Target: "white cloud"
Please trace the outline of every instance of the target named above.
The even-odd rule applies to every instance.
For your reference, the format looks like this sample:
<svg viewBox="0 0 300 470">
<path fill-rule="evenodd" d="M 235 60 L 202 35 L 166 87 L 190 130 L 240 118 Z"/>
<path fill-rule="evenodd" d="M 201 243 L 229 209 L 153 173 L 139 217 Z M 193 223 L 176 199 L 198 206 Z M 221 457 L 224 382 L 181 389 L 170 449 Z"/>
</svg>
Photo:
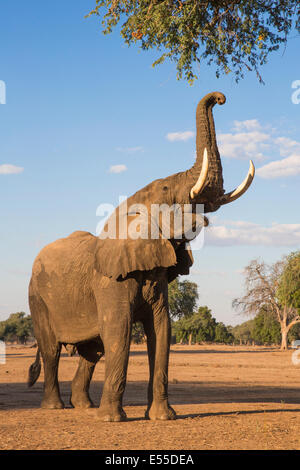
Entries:
<svg viewBox="0 0 300 470">
<path fill-rule="evenodd" d="M 243 131 L 244 132 L 228 133 L 219 134 L 217 138 L 219 149 L 221 156 L 227 157 L 229 158 L 263 160 L 265 157 L 264 153 L 270 149 L 271 139 L 271 135 L 266 132 L 262 132 L 258 122 L 255 120 L 241 122 L 235 120 L 235 130 Z"/>
<path fill-rule="evenodd" d="M 129 153 L 131 153 L 144 152 L 144 148 L 141 146 L 137 146 L 135 147 L 117 147 L 116 150 L 120 152 Z"/>
<path fill-rule="evenodd" d="M 192 131 L 185 131 L 183 132 L 178 132 L 168 133 L 166 136 L 167 139 L 172 142 L 175 141 L 185 141 L 195 136 L 195 133 Z"/>
<path fill-rule="evenodd" d="M 283 160 L 274 161 L 262 167 L 257 170 L 257 175 L 263 178 L 268 179 L 272 179 L 281 177 L 285 177 L 292 176 L 300 174 L 300 153 L 298 154 L 294 154 L 289 157 L 282 159 Z"/>
<path fill-rule="evenodd" d="M 289 153 L 293 152 L 300 153 L 300 142 L 298 142 L 289 138 L 283 137 L 279 137 L 275 139 L 275 143 L 279 148 L 280 154 L 281 156 L 285 156 Z"/>
<path fill-rule="evenodd" d="M 225 225 L 221 224 L 207 227 L 205 233 L 205 244 L 210 245 L 228 246 L 239 245 L 281 246 L 299 246 L 300 242 L 300 224 L 282 224 L 274 223 L 270 226 L 264 226 L 250 222 L 240 221 L 228 221 Z"/>
<path fill-rule="evenodd" d="M 263 160 L 271 156 L 273 157 L 277 155 L 284 157 L 279 160 L 274 160 L 257 169 L 256 173 L 259 177 L 267 179 L 292 176 L 300 174 L 300 142 L 278 134 L 278 130 L 266 126 L 262 126 L 257 119 L 253 119 L 242 121 L 234 121 L 233 133 L 222 133 L 218 135 L 218 143 L 221 156 L 230 158 L 243 159 L 251 159 L 255 161 Z"/>
<path fill-rule="evenodd" d="M 284 137 L 277 137 L 274 142 L 278 149 L 281 156 L 286 156 L 283 159 L 270 162 L 257 170 L 257 175 L 263 178 L 267 179 L 271 179 L 275 178 L 292 176 L 300 174 L 300 142 Z"/>
<path fill-rule="evenodd" d="M 263 128 L 257 119 L 253 119 L 251 120 L 239 121 L 235 120 L 234 123 L 234 130 L 238 131 L 239 132 L 243 130 L 249 131 L 260 130 Z"/>
<path fill-rule="evenodd" d="M 0 174 L 4 175 L 11 174 L 18 174 L 23 172 L 24 170 L 24 168 L 9 164 L 4 164 L 0 165 Z"/>
<path fill-rule="evenodd" d="M 118 164 L 120 165 L 114 165 L 109 168 L 109 172 L 111 173 L 115 173 L 115 174 L 123 172 L 127 170 L 127 169 L 126 165 L 122 164 Z"/>
</svg>

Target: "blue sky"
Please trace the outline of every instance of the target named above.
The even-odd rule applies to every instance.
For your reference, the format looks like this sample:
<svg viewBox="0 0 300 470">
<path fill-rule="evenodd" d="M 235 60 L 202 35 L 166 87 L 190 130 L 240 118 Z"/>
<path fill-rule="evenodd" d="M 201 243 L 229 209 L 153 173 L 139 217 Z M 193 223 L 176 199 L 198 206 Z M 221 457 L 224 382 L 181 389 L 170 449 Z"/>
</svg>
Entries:
<svg viewBox="0 0 300 470">
<path fill-rule="evenodd" d="M 197 103 L 206 93 L 217 90 L 226 94 L 227 102 L 223 107 L 214 107 L 214 115 L 226 189 L 230 191 L 240 183 L 248 171 L 249 159 L 253 160 L 257 170 L 255 180 L 248 192 L 240 199 L 211 215 L 211 227 L 205 234 L 204 247 L 195 253 L 195 263 L 188 279 L 199 284 L 199 304 L 210 306 L 217 321 L 233 324 L 245 321 L 231 309 L 231 300 L 243 293 L 243 268 L 254 258 L 260 257 L 270 264 L 300 246 L 299 198 L 300 166 L 300 104 L 296 104 L 300 95 L 291 85 L 300 79 L 300 38 L 294 33 L 286 48 L 270 56 L 269 63 L 261 69 L 265 85 L 260 85 L 254 74 L 248 74 L 238 85 L 230 75 L 216 80 L 213 69 L 202 64 L 200 78 L 192 87 L 183 81 L 177 81 L 175 65 L 169 62 L 154 69 L 150 66 L 159 54 L 155 52 L 139 52 L 137 48 L 125 46 L 117 32 L 108 36 L 102 35 L 98 18 L 83 18 L 94 7 L 94 0 L 53 0 L 45 5 L 35 0 L 24 2 L 19 0 L 1 4 L 0 31 L 1 55 L 0 78 L 6 85 L 6 104 L 0 104 L 0 215 L 1 219 L 0 284 L 0 321 L 13 312 L 23 310 L 29 313 L 27 291 L 33 260 L 43 246 L 76 230 L 85 230 L 95 233 L 99 218 L 95 214 L 100 203 L 116 204 L 120 195 L 130 195 L 153 180 L 188 168 L 193 164 L 195 149 L 195 112 Z"/>
</svg>

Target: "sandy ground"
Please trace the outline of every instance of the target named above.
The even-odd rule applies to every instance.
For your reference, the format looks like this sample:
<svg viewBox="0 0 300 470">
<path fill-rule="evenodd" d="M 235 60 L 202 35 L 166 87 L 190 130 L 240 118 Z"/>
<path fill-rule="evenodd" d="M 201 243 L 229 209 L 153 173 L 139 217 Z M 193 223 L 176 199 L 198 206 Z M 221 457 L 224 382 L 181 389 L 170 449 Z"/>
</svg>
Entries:
<svg viewBox="0 0 300 470">
<path fill-rule="evenodd" d="M 171 347 L 169 379 L 169 392 L 170 402 L 177 412 L 178 419 L 168 422 L 152 422 L 144 419 L 146 403 L 148 372 L 146 346 L 132 345 L 124 403 L 128 421 L 121 423 L 102 423 L 97 418 L 97 409 L 83 410 L 73 409 L 68 405 L 71 381 L 76 369 L 79 356 L 69 357 L 63 352 L 60 363 L 59 376 L 61 387 L 61 394 L 66 406 L 63 410 L 43 410 L 39 408 L 43 389 L 43 372 L 33 388 L 28 389 L 26 384 L 28 367 L 34 360 L 36 349 L 13 347 L 6 347 L 6 364 L 0 364 L 0 449 L 51 449 L 160 450 L 227 449 L 233 450 L 260 449 L 265 450 L 300 449 L 300 366 L 293 365 L 291 359 L 293 351 L 281 352 L 274 348 L 214 345 L 195 345 L 191 346 L 175 345 Z M 99 405 L 103 382 L 105 359 L 101 359 L 96 368 L 91 388 L 91 396 L 95 404 Z"/>
</svg>

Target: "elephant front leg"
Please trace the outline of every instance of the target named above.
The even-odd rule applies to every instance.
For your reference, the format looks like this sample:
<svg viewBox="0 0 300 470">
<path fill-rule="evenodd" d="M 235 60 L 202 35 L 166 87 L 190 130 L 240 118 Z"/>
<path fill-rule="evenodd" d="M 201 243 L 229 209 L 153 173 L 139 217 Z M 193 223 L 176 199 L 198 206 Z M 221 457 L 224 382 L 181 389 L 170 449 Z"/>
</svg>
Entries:
<svg viewBox="0 0 300 470">
<path fill-rule="evenodd" d="M 153 314 L 148 317 L 144 322 L 144 326 L 147 337 L 147 342 L 150 376 L 148 388 L 148 407 L 145 414 L 146 418 L 153 420 L 168 420 L 175 419 L 176 414 L 172 407 L 168 404 L 168 370 L 170 339 L 170 322 L 166 303 L 161 301 L 153 306 Z"/>
<path fill-rule="evenodd" d="M 123 394 L 125 389 L 131 337 L 132 323 L 133 313 L 139 289 L 139 283 L 134 277 L 120 281 L 116 281 L 105 277 L 99 278 L 95 275 L 94 288 L 94 293 L 96 300 L 98 313 L 100 337 L 104 345 L 105 361 L 105 379 L 98 415 L 101 420 L 106 421 L 125 421 L 126 415 L 122 407 Z"/>
<path fill-rule="evenodd" d="M 130 345 L 131 335 L 131 330 L 132 324 L 130 312 L 125 313 L 118 309 L 103 314 L 103 323 L 101 337 L 103 341 L 105 353 L 105 379 L 100 406 L 98 412 L 98 416 L 102 421 L 113 422 L 117 422 L 126 420 L 126 414 L 122 407 L 122 401 L 125 388 Z"/>
</svg>

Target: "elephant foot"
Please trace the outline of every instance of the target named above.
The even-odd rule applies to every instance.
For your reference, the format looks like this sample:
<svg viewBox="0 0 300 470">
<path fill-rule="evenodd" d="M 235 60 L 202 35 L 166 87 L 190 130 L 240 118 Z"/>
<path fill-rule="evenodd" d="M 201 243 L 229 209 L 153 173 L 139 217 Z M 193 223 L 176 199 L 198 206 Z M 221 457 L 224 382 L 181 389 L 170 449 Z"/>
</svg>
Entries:
<svg viewBox="0 0 300 470">
<path fill-rule="evenodd" d="M 88 396 L 84 395 L 85 396 L 78 397 L 72 396 L 70 399 L 70 405 L 74 408 L 84 409 L 93 408 L 94 406 L 93 402 L 91 400 Z"/>
<path fill-rule="evenodd" d="M 100 406 L 100 407 L 97 414 L 98 419 L 99 419 L 104 422 L 117 422 L 126 421 L 127 417 L 126 414 L 123 409 L 119 406 L 115 407 L 113 405 L 109 406 Z"/>
<path fill-rule="evenodd" d="M 46 409 L 62 409 L 65 407 L 64 404 L 60 398 L 54 398 L 56 399 L 51 398 L 49 399 L 43 399 L 43 400 L 41 404 L 41 408 Z"/>
<path fill-rule="evenodd" d="M 160 421 L 172 420 L 176 419 L 176 413 L 174 409 L 166 402 L 161 402 L 157 403 L 153 402 L 150 408 L 146 410 L 145 416 L 146 418 L 155 421 L 157 421 L 162 420 Z"/>
</svg>

